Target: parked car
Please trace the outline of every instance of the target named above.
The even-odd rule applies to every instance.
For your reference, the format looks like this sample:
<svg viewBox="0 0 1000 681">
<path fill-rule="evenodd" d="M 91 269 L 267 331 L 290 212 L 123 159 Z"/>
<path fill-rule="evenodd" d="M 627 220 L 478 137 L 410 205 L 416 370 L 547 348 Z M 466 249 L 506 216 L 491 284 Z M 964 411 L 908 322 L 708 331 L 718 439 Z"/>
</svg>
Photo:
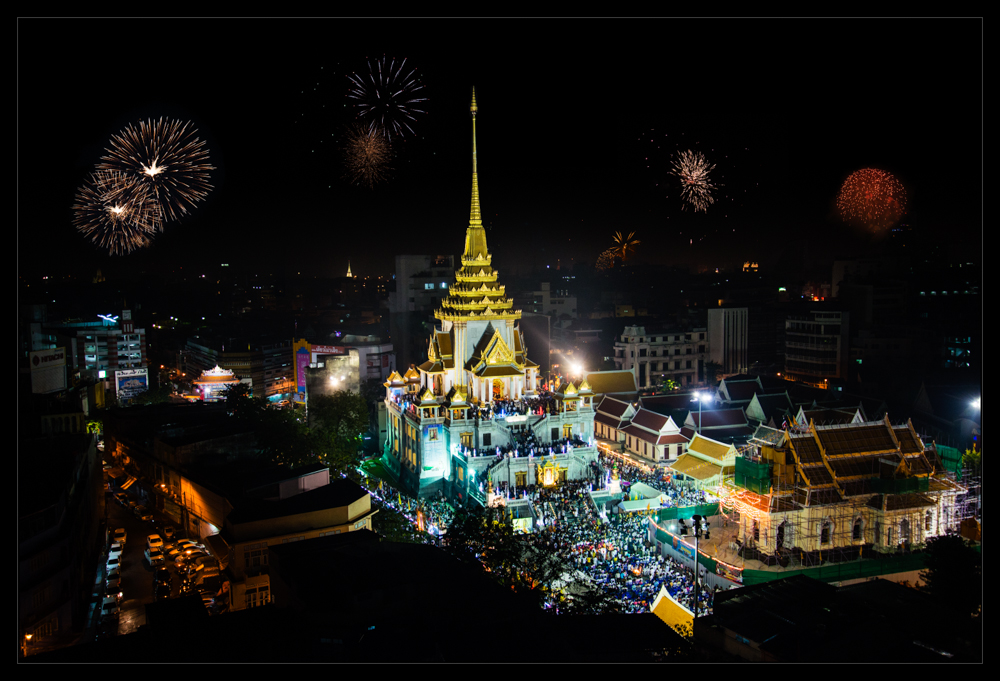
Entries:
<svg viewBox="0 0 1000 681">
<path fill-rule="evenodd" d="M 174 538 L 175 534 L 175 527 L 167 525 L 163 527 L 162 533 L 165 540 L 169 540 Z"/>
<path fill-rule="evenodd" d="M 171 594 L 171 585 L 168 583 L 164 584 L 162 583 L 154 586 L 154 600 L 157 601 L 169 599 Z"/>
<path fill-rule="evenodd" d="M 107 589 L 110 592 L 120 590 L 121 578 L 120 570 L 116 568 L 109 571 L 106 581 Z"/>
<path fill-rule="evenodd" d="M 184 549 L 201 546 L 198 542 L 190 539 L 183 539 L 178 539 L 175 543 L 177 547 Z"/>
<path fill-rule="evenodd" d="M 109 559 L 112 557 L 119 556 L 123 553 L 124 547 L 122 543 L 114 542 L 110 545 L 109 552 Z"/>
<path fill-rule="evenodd" d="M 101 612 L 101 617 L 104 621 L 116 619 L 119 617 L 120 611 L 118 601 L 114 596 L 106 596 L 103 600 Z"/>
<path fill-rule="evenodd" d="M 149 522 L 153 521 L 153 517 L 151 513 L 145 506 L 141 505 L 137 505 L 133 510 L 135 517 L 141 520 Z"/>
<path fill-rule="evenodd" d="M 128 507 L 128 496 L 122 492 L 117 492 L 114 496 L 118 503 L 124 507 Z"/>
<path fill-rule="evenodd" d="M 154 576 L 153 578 L 154 586 L 160 584 L 165 583 L 169 585 L 171 583 L 172 579 L 170 571 L 165 567 L 159 567 L 154 570 Z"/>
<path fill-rule="evenodd" d="M 122 565 L 121 553 L 117 553 L 108 557 L 106 564 L 106 568 L 110 574 L 111 570 L 120 569 Z"/>
<path fill-rule="evenodd" d="M 163 565 L 165 561 L 164 553 L 158 548 L 147 547 L 144 552 L 144 556 L 151 566 Z"/>
<path fill-rule="evenodd" d="M 175 564 L 181 566 L 187 563 L 192 562 L 197 558 L 203 556 L 208 556 L 207 552 L 202 551 L 198 549 L 187 549 L 180 554 L 175 560 Z"/>
<path fill-rule="evenodd" d="M 164 547 L 164 543 L 161 537 L 157 534 L 152 534 L 147 536 L 147 540 L 146 544 L 147 548 L 157 548 L 162 550 Z"/>
<path fill-rule="evenodd" d="M 113 533 L 113 542 L 119 543 L 123 545 L 125 544 L 127 536 L 127 531 L 123 528 L 116 528 Z"/>
<path fill-rule="evenodd" d="M 122 598 L 123 594 L 118 588 L 112 589 L 107 587 L 104 597 L 106 598 L 111 597 L 115 598 L 116 602 L 120 602 Z"/>
</svg>

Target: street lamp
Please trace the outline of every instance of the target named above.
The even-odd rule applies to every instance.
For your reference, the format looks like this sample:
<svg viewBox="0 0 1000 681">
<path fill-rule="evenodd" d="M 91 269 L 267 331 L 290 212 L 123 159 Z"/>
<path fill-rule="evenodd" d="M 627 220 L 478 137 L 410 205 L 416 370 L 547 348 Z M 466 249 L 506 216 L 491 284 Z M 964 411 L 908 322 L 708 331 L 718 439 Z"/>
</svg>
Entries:
<svg viewBox="0 0 1000 681">
<path fill-rule="evenodd" d="M 704 393 L 699 393 L 695 392 L 694 395 L 694 399 L 691 400 L 692 402 L 697 401 L 699 405 L 699 415 L 697 431 L 700 434 L 702 426 L 702 404 L 706 401 L 710 400 L 711 396 Z"/>
<path fill-rule="evenodd" d="M 699 541 L 702 530 L 704 528 L 706 539 L 710 539 L 708 517 L 704 518 L 700 515 L 695 515 L 692 517 L 695 540 L 694 571 L 694 606 L 693 610 L 695 620 L 698 615 L 699 583 L 699 567 L 698 563 Z"/>
</svg>

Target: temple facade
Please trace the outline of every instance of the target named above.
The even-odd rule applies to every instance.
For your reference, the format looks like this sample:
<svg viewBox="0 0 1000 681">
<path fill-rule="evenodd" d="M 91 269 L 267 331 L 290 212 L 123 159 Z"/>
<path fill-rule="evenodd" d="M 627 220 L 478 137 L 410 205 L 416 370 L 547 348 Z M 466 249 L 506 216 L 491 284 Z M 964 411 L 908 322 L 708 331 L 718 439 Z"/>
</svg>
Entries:
<svg viewBox="0 0 1000 681">
<path fill-rule="evenodd" d="M 492 261 L 481 216 L 477 174 L 476 125 L 477 105 L 472 91 L 472 201 L 460 268 L 434 316 L 440 322 L 428 339 L 427 360 L 401 375 L 394 371 L 385 385 L 388 429 L 383 461 L 406 491 L 421 496 L 443 494 L 460 500 L 472 496 L 486 503 L 489 489 L 502 486 L 506 489 L 578 479 L 592 475 L 596 465 L 596 450 L 593 446 L 593 392 L 586 383 L 563 385 L 558 393 L 544 393 L 538 364 L 528 359 L 522 334 L 516 323 L 522 315 L 509 298 Z"/>
</svg>

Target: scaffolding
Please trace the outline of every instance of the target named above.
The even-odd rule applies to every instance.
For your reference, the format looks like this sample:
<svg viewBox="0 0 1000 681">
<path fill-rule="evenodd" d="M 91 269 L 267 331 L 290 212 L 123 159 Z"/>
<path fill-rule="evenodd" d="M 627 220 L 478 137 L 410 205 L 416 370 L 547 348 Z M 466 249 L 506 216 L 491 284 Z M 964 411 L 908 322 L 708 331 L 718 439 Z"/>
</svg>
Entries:
<svg viewBox="0 0 1000 681">
<path fill-rule="evenodd" d="M 720 489 L 722 514 L 730 532 L 729 548 L 747 568 L 809 567 L 869 559 L 888 559 L 918 552 L 930 538 L 959 530 L 981 508 L 968 480 L 962 485 L 943 465 L 933 444 L 926 447 L 909 422 L 892 426 L 887 417 L 879 421 L 800 426 L 783 430 L 761 427 L 738 453 L 733 475 L 726 477 Z"/>
</svg>

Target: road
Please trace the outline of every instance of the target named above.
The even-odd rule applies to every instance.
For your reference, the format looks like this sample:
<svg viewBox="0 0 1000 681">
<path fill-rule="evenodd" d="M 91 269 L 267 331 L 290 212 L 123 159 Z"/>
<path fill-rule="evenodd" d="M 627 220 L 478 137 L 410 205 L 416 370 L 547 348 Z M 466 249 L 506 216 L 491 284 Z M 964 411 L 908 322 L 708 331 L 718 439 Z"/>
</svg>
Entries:
<svg viewBox="0 0 1000 681">
<path fill-rule="evenodd" d="M 108 528 L 113 533 L 116 528 L 124 528 L 128 534 L 123 554 L 121 588 L 123 595 L 120 605 L 120 615 L 116 627 L 110 622 L 102 627 L 102 634 L 108 635 L 132 633 L 145 623 L 145 605 L 154 601 L 153 586 L 153 569 L 144 558 L 144 553 L 147 535 L 159 532 L 153 523 L 143 522 L 132 515 L 114 499 L 110 497 L 108 507 Z M 171 597 L 176 596 L 179 590 L 179 580 L 175 566 L 169 562 L 165 565 L 172 572 Z M 129 500 L 142 501 L 137 496 L 129 495 Z"/>
</svg>

